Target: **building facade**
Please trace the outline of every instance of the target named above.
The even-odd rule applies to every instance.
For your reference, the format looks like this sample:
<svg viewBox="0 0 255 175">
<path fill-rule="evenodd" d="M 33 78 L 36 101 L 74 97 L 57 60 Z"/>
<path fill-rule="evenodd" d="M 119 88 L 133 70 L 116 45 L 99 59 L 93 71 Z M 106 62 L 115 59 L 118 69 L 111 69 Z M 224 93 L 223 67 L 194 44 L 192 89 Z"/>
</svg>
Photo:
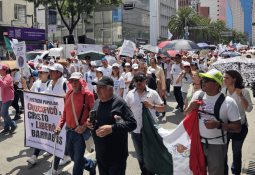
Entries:
<svg viewBox="0 0 255 175">
<path fill-rule="evenodd" d="M 77 25 L 75 30 L 73 34 L 75 38 L 84 35 L 89 38 L 94 39 L 97 44 L 106 44 L 121 45 L 124 39 L 132 40 L 137 43 L 144 44 L 148 43 L 150 38 L 150 11 L 149 4 L 151 0 L 134 0 L 133 3 L 135 3 L 135 8 L 131 10 L 124 10 L 123 6 L 117 7 L 100 7 L 96 8 L 92 14 L 93 18 L 87 19 L 90 23 L 84 23 L 82 19 Z M 168 31 L 168 24 L 170 17 L 176 13 L 176 0 L 157 0 L 157 25 L 154 27 L 157 27 L 157 39 L 162 40 L 167 39 Z M 68 31 L 61 21 L 60 17 L 58 14 L 57 27 L 57 31 L 53 33 L 49 32 L 49 39 L 54 40 L 63 41 L 63 36 L 68 35 Z M 131 1 L 124 0 L 123 3 Z M 79 39 L 76 39 L 77 44 Z"/>
<path fill-rule="evenodd" d="M 39 49 L 43 49 L 43 45 L 45 42 L 45 31 L 43 30 L 37 29 L 36 20 L 34 12 L 34 7 L 33 3 L 30 3 L 25 0 L 0 0 L 0 57 L 5 57 L 7 51 L 5 47 L 4 37 L 3 36 L 7 37 L 9 39 L 17 39 L 20 41 L 25 41 L 26 43 L 27 51 L 32 50 Z"/>
</svg>

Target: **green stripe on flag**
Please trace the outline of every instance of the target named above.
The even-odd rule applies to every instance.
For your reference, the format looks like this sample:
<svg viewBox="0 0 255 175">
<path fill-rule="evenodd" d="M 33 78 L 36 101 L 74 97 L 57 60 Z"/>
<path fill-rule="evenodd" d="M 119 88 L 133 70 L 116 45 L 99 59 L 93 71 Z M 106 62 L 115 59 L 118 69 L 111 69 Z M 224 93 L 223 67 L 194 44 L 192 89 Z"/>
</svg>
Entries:
<svg viewBox="0 0 255 175">
<path fill-rule="evenodd" d="M 157 125 L 158 127 L 158 125 L 154 120 L 148 108 L 143 107 L 142 117 L 143 126 L 142 131 L 143 151 L 143 156 L 146 169 L 150 171 L 152 173 L 154 173 L 158 175 L 172 175 L 173 173 L 173 163 L 172 156 L 168 151 L 164 144 L 163 143 L 163 139 L 158 133 Z"/>
<path fill-rule="evenodd" d="M 11 46 L 10 40 L 6 37 L 4 35 L 4 38 L 6 49 L 7 50 L 10 52 L 13 52 L 13 50 Z"/>
</svg>

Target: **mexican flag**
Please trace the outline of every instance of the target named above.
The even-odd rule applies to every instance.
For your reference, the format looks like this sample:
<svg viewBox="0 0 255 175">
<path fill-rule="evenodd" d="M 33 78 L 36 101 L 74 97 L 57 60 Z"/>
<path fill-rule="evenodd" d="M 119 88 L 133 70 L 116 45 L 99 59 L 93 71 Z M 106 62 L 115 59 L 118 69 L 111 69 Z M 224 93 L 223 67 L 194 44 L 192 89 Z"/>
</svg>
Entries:
<svg viewBox="0 0 255 175">
<path fill-rule="evenodd" d="M 206 168 L 204 156 L 201 143 L 200 138 L 198 123 L 198 111 L 193 111 L 188 115 L 185 118 L 174 130 L 167 130 L 160 127 L 155 121 L 151 115 L 150 111 L 146 107 L 143 110 L 143 126 L 142 130 L 143 144 L 143 154 L 145 166 L 147 170 L 158 175 L 188 175 L 192 174 L 197 175 L 206 175 Z"/>
</svg>

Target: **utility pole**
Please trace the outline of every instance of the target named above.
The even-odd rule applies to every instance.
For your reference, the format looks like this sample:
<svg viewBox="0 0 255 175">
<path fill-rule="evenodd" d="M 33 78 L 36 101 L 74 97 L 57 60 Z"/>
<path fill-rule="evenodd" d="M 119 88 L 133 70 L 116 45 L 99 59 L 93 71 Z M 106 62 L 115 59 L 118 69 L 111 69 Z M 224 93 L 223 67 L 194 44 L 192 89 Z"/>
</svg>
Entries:
<svg viewBox="0 0 255 175">
<path fill-rule="evenodd" d="M 157 45 L 158 29 L 158 24 L 159 26 L 158 19 L 158 6 L 159 0 L 150 0 L 150 9 L 149 7 L 150 11 L 150 43 L 152 46 L 156 46 Z"/>
<path fill-rule="evenodd" d="M 49 17 L 48 18 L 49 14 L 48 11 L 49 13 L 48 6 L 48 0 L 46 0 L 45 5 L 45 40 L 48 40 L 48 19 Z"/>
</svg>

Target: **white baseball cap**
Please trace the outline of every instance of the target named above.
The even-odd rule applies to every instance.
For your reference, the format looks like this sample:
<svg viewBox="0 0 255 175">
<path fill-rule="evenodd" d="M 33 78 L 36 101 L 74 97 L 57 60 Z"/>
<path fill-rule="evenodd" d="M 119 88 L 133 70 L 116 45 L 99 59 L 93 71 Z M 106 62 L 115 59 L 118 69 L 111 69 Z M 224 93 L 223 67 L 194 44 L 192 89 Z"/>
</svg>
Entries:
<svg viewBox="0 0 255 175">
<path fill-rule="evenodd" d="M 111 66 L 114 67 L 118 67 L 119 69 L 120 65 L 117 63 L 115 63 Z"/>
<path fill-rule="evenodd" d="M 63 67 L 61 64 L 57 63 L 53 64 L 50 68 L 49 66 L 49 70 L 55 71 L 59 71 L 59 72 L 63 73 L 64 68 Z"/>
<path fill-rule="evenodd" d="M 49 72 L 49 70 L 48 66 L 42 65 L 38 70 L 38 72 Z"/>
<path fill-rule="evenodd" d="M 95 70 L 101 72 L 103 73 L 103 68 L 101 67 L 99 67 Z"/>
<path fill-rule="evenodd" d="M 185 61 L 183 63 L 182 61 L 183 67 L 187 67 L 190 66 L 190 63 Z"/>
<path fill-rule="evenodd" d="M 125 66 L 130 66 L 130 63 L 125 63 Z"/>
<path fill-rule="evenodd" d="M 70 77 L 69 79 L 78 79 L 82 78 L 82 74 L 79 72 L 73 72 Z"/>
<path fill-rule="evenodd" d="M 132 69 L 138 69 L 139 68 L 138 64 L 133 64 L 132 67 Z"/>
</svg>

